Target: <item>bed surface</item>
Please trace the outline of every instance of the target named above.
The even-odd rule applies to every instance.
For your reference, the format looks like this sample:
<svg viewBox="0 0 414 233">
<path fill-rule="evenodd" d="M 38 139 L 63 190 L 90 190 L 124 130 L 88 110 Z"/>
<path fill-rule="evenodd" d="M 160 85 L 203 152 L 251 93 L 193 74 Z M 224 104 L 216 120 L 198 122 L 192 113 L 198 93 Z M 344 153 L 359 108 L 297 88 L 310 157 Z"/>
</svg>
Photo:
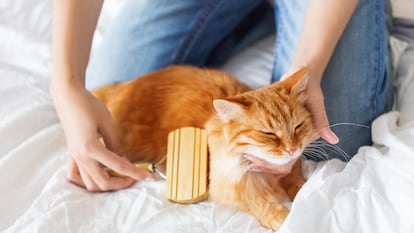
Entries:
<svg viewBox="0 0 414 233">
<path fill-rule="evenodd" d="M 1 0 L 0 5 L 0 210 L 0 232 L 170 232 L 250 232 L 272 232 L 262 227 L 253 217 L 242 212 L 207 201 L 192 205 L 171 204 L 164 196 L 165 184 L 163 180 L 138 182 L 129 189 L 113 192 L 92 194 L 66 181 L 66 164 L 69 156 L 63 132 L 51 101 L 48 88 L 51 66 L 51 0 Z M 414 45 L 392 38 L 393 57 L 396 77 L 395 85 L 398 90 L 396 97 L 395 110 L 379 117 L 372 126 L 374 145 L 360 148 L 358 153 L 348 164 L 335 160 L 318 163 L 304 162 L 304 168 L 309 178 L 291 206 L 291 212 L 279 232 L 327 232 L 331 233 L 340 232 L 388 232 L 414 232 L 414 91 Z M 270 77 L 273 36 L 269 36 L 230 61 L 223 68 L 255 87 L 267 84 L 257 82 L 256 76 Z M 95 40 L 98 44 L 108 21 L 116 14 L 120 0 L 106 0 Z M 406 15 L 406 9 L 399 7 L 405 11 L 399 15 Z"/>
</svg>

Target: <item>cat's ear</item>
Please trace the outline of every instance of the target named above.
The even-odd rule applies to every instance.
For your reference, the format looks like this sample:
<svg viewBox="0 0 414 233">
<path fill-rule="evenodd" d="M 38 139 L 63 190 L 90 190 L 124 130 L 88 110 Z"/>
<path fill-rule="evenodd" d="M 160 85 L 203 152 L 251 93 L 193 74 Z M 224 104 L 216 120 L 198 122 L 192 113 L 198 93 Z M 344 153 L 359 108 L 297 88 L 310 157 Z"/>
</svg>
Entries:
<svg viewBox="0 0 414 233">
<path fill-rule="evenodd" d="M 243 108 L 237 103 L 222 99 L 215 99 L 213 102 L 214 107 L 217 113 L 221 119 L 226 120 L 231 120 L 239 116 L 243 113 Z"/>
<path fill-rule="evenodd" d="M 307 83 L 308 81 L 308 77 L 307 73 L 308 71 L 307 67 L 302 67 L 291 74 L 285 79 L 278 84 L 278 86 L 284 89 L 288 90 L 289 93 L 301 94 L 302 93 L 306 90 Z"/>
</svg>

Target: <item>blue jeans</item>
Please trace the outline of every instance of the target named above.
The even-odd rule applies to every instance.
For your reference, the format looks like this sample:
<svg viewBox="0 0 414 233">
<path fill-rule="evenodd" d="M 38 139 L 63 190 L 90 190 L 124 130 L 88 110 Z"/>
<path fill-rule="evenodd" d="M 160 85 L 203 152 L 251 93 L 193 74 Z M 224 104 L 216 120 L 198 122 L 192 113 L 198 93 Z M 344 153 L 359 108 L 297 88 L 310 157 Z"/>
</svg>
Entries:
<svg viewBox="0 0 414 233">
<path fill-rule="evenodd" d="M 240 28 L 241 22 L 249 24 L 249 18 L 256 9 L 263 6 L 264 2 L 257 0 L 173 0 L 166 1 L 158 0 L 126 0 L 116 19 L 108 29 L 102 42 L 91 58 L 86 75 L 86 85 L 90 90 L 109 83 L 127 81 L 146 73 L 173 64 L 189 64 L 199 66 L 206 66 L 218 63 L 238 51 L 251 42 L 269 32 L 268 27 L 275 27 L 277 32 L 274 53 L 273 81 L 277 81 L 288 68 L 294 53 L 307 7 L 307 0 L 275 0 L 274 19 L 265 15 L 247 32 Z M 371 144 L 371 129 L 360 125 L 369 126 L 376 117 L 391 108 L 392 98 L 388 50 L 388 32 L 385 21 L 386 0 L 360 0 L 356 9 L 336 48 L 322 80 L 322 85 L 328 117 L 333 130 L 340 139 L 339 147 L 347 153 L 345 158 L 341 154 L 328 151 L 330 147 L 326 147 L 330 158 L 349 159 L 354 155 L 360 146 Z"/>
</svg>

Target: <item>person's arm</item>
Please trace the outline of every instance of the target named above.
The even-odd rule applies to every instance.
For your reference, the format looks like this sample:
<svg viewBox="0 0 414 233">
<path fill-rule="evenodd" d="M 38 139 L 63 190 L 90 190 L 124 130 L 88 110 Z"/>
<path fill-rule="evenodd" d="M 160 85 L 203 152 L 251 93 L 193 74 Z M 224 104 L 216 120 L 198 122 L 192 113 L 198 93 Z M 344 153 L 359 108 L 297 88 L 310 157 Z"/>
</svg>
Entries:
<svg viewBox="0 0 414 233">
<path fill-rule="evenodd" d="M 298 44 L 297 50 L 293 59 L 290 70 L 294 70 L 300 67 L 307 66 L 309 70 L 308 97 L 308 101 L 313 117 L 315 129 L 320 137 L 331 143 L 335 144 L 339 141 L 334 133 L 330 130 L 324 104 L 324 99 L 320 84 L 324 71 L 329 61 L 339 39 L 354 11 L 359 0 L 310 0 Z"/>
<path fill-rule="evenodd" d="M 67 143 L 71 154 L 68 175 L 70 181 L 91 191 L 104 191 L 124 188 L 133 184 L 134 180 L 140 180 L 152 175 L 144 170 L 136 168 L 133 164 L 117 155 L 116 152 L 118 148 L 115 127 L 110 115 L 105 106 L 92 95 L 85 87 L 85 72 L 88 62 L 93 35 L 103 2 L 102 0 L 54 0 L 53 5 L 53 67 L 50 88 L 53 101 L 64 130 Z M 132 177 L 128 178 L 110 177 L 102 165 L 122 174 Z M 99 141 L 100 137 L 104 140 L 106 147 Z"/>
<path fill-rule="evenodd" d="M 80 0 L 53 0 L 53 77 L 52 84 L 66 82 L 79 82 L 83 87 L 85 80 L 85 71 L 88 63 L 92 39 L 103 2 L 103 0 L 90 0 L 86 1 Z"/>
</svg>

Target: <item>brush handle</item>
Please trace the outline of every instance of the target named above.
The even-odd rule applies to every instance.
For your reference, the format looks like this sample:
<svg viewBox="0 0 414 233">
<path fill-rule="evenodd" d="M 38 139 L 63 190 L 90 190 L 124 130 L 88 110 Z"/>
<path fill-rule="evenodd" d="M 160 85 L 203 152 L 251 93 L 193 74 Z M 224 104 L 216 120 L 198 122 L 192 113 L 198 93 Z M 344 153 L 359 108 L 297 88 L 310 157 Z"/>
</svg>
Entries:
<svg viewBox="0 0 414 233">
<path fill-rule="evenodd" d="M 150 172 L 154 173 L 154 165 L 152 163 L 148 163 L 145 162 L 141 163 L 134 163 L 135 167 L 145 169 L 149 171 Z M 112 176 L 118 177 L 122 177 L 124 178 L 128 176 L 124 175 L 112 170 L 108 170 L 108 173 Z"/>
</svg>

